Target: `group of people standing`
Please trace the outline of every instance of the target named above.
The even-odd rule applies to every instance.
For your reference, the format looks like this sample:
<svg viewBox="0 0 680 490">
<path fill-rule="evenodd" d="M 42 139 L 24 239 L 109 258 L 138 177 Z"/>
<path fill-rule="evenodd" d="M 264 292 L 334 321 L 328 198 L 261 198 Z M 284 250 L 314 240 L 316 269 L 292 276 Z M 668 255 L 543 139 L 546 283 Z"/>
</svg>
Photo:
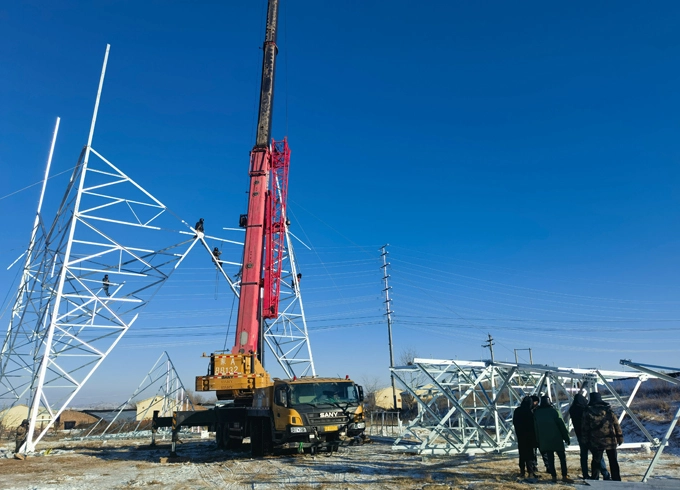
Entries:
<svg viewBox="0 0 680 490">
<path fill-rule="evenodd" d="M 548 396 L 531 395 L 525 397 L 512 416 L 518 444 L 520 477 L 538 478 L 537 448 L 540 451 L 546 470 L 552 477 L 553 482 L 557 482 L 557 474 L 555 464 L 555 453 L 559 457 L 562 482 L 569 483 L 575 482 L 568 474 L 565 449 L 570 443 L 570 434 L 559 410 L 554 407 Z M 576 394 L 569 412 L 579 444 L 582 478 L 587 479 L 599 479 L 600 474 L 606 479 L 621 480 L 616 450 L 617 446 L 623 443 L 623 437 L 618 420 L 607 403 L 603 401 L 600 394 L 596 392 L 590 394 L 590 400 L 586 399 L 584 391 Z M 606 451 L 611 469 L 611 475 L 607 470 L 602 457 Z M 588 455 L 589 451 L 593 457 L 590 472 L 588 465 Z"/>
</svg>

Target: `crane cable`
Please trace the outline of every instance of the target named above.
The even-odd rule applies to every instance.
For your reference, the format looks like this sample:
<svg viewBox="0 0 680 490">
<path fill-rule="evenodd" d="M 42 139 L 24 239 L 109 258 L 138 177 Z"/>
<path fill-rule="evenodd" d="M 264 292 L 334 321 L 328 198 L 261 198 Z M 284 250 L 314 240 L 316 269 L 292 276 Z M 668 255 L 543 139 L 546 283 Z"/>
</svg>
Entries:
<svg viewBox="0 0 680 490">
<path fill-rule="evenodd" d="M 235 301 L 236 299 L 236 295 L 233 295 L 232 305 L 231 307 L 229 319 L 227 326 L 227 330 L 225 335 L 225 339 L 223 349 L 223 351 L 226 351 L 226 347 L 230 334 L 230 327 L 231 327 L 234 308 Z"/>
<path fill-rule="evenodd" d="M 214 248 L 212 255 L 213 255 L 216 267 L 215 285 L 214 294 L 214 299 L 217 300 L 219 291 L 219 277 L 220 269 L 219 258 L 222 253 L 222 249 L 224 242 L 220 242 L 220 247 L 214 247 L 219 250 L 219 254 L 217 255 L 214 254 Z"/>
</svg>

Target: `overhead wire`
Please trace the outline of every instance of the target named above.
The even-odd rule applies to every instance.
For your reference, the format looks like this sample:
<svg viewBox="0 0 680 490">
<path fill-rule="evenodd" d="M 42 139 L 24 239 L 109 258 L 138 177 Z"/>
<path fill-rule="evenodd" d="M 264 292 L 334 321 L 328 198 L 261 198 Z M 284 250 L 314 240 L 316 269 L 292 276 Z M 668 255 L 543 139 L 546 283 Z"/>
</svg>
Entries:
<svg viewBox="0 0 680 490">
<path fill-rule="evenodd" d="M 487 283 L 509 288 L 520 289 L 538 293 L 563 296 L 584 299 L 588 299 L 601 301 L 624 302 L 641 302 L 638 300 L 634 300 L 581 295 L 570 293 L 566 293 L 514 285 L 486 279 L 478 278 L 472 276 L 459 274 L 451 271 L 447 271 L 447 274 L 463 278 Z M 441 269 L 426 266 L 406 261 L 397 258 L 392 260 L 421 268 L 430 270 L 434 272 L 441 273 Z M 671 302 L 660 302 L 663 303 L 680 304 L 680 301 L 673 301 Z M 648 302 L 651 303 L 658 303 L 656 302 Z"/>
<path fill-rule="evenodd" d="M 402 246 L 397 245 L 392 248 L 403 249 L 423 255 L 431 256 L 437 258 L 438 263 L 442 261 L 474 264 L 481 267 L 475 267 L 457 264 L 458 267 L 464 267 L 487 272 L 518 275 L 522 277 L 542 277 L 548 279 L 552 282 L 558 282 L 570 284 L 578 284 L 579 288 L 585 285 L 616 285 L 635 286 L 649 288 L 662 288 L 666 290 L 670 287 L 674 289 L 680 289 L 680 286 L 653 284 L 634 283 L 623 281 L 595 281 L 578 278 L 578 281 L 561 278 L 552 275 L 546 276 L 538 272 L 487 264 L 475 261 L 452 257 Z M 625 299 L 605 298 L 598 298 L 603 300 L 611 299 L 617 301 L 626 301 Z"/>
<path fill-rule="evenodd" d="M 469 290 L 473 290 L 487 292 L 491 292 L 516 298 L 529 299 L 571 306 L 586 307 L 591 307 L 593 306 L 583 303 L 577 303 L 562 301 L 556 299 L 542 298 L 538 298 L 525 295 L 524 296 L 504 291 L 498 291 L 493 289 L 469 285 L 470 284 L 464 284 L 452 281 L 442 280 L 439 277 L 435 279 L 431 279 L 431 281 L 443 282 L 451 286 L 457 286 L 464 287 Z M 633 308 L 609 306 L 600 306 L 597 308 L 604 310 L 638 311 L 653 311 L 640 308 Z"/>
<path fill-rule="evenodd" d="M 642 308 L 615 307 L 607 305 L 595 304 L 573 303 L 556 300 L 555 299 L 529 296 L 522 296 L 504 291 L 497 291 L 493 289 L 483 288 L 474 285 L 466 284 L 444 279 L 442 279 L 442 275 L 440 271 L 438 274 L 434 274 L 428 278 L 428 282 L 440 282 L 452 286 L 459 286 L 468 290 L 477 290 L 499 294 L 542 302 L 549 302 L 571 306 L 577 306 L 583 308 L 598 309 L 602 311 L 606 311 L 608 316 L 612 310 L 625 311 L 635 311 L 652 312 L 657 310 L 653 310 Z M 425 277 L 421 272 L 410 274 L 408 269 L 401 270 L 405 276 L 411 275 L 416 276 L 419 280 Z M 528 288 L 518 287 L 524 291 Z M 471 299 L 468 295 L 465 299 Z M 675 302 L 669 302 L 666 304 L 672 304 Z M 505 286 L 512 287 L 510 284 Z M 544 292 L 545 295 L 550 292 Z"/>
<path fill-rule="evenodd" d="M 4 196 L 0 197 L 0 201 L 15 195 L 19 193 L 29 189 L 37 185 L 42 184 L 44 180 L 41 180 L 22 188 L 12 192 Z M 75 167 L 75 166 L 58 173 L 48 177 L 48 181 L 65 173 L 72 171 Z"/>
</svg>

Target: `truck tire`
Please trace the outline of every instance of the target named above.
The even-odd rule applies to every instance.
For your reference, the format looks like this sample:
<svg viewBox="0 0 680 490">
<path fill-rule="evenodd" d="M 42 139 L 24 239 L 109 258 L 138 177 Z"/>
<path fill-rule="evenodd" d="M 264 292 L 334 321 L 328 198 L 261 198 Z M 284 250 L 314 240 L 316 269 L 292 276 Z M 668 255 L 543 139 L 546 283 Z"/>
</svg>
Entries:
<svg viewBox="0 0 680 490">
<path fill-rule="evenodd" d="M 224 428 L 221 424 L 217 424 L 215 428 L 215 436 L 216 442 L 218 449 L 224 449 Z"/>
<path fill-rule="evenodd" d="M 271 423 L 269 419 L 262 417 L 252 418 L 250 425 L 251 449 L 251 457 L 261 457 L 273 454 L 273 444 L 271 427 Z"/>
<path fill-rule="evenodd" d="M 232 450 L 240 450 L 242 446 L 242 439 L 234 437 L 231 437 L 229 433 L 228 428 L 225 428 L 224 445 L 225 449 Z"/>
</svg>

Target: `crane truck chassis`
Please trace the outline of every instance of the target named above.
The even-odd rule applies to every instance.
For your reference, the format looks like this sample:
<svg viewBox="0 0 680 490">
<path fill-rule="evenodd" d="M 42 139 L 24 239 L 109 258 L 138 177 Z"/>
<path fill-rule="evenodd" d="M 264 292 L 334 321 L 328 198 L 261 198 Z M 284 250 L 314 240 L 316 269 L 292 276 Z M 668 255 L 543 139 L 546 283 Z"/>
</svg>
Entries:
<svg viewBox="0 0 680 490">
<path fill-rule="evenodd" d="M 153 435 L 160 427 L 172 427 L 172 448 L 171 455 L 176 456 L 176 444 L 179 440 L 179 429 L 188 426 L 206 426 L 215 431 L 217 446 L 222 449 L 241 450 L 249 443 L 252 456 L 259 457 L 291 450 L 314 453 L 321 450 L 335 451 L 341 446 L 361 442 L 366 425 L 363 412 L 363 388 L 348 378 L 305 378 L 284 380 L 275 378 L 270 386 L 255 389 L 251 406 L 241 405 L 239 399 L 206 411 L 188 411 L 174 412 L 172 417 L 158 417 L 158 411 L 154 412 L 152 427 Z M 207 376 L 196 381 L 209 383 L 221 377 Z"/>
</svg>

